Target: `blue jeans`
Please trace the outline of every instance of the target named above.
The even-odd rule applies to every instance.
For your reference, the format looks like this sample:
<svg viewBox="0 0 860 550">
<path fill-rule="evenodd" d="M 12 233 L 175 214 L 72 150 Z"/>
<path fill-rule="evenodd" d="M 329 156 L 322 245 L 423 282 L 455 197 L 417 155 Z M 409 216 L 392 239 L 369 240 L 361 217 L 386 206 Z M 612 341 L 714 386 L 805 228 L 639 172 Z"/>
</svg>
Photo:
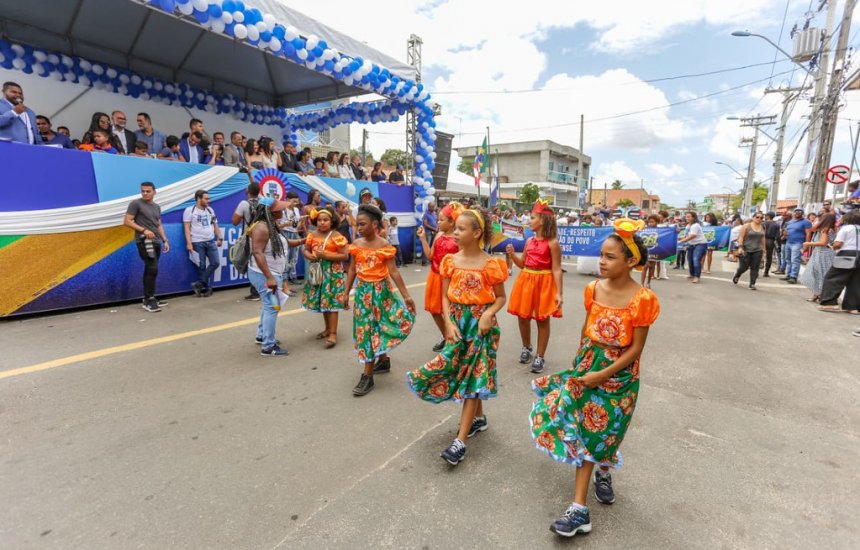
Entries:
<svg viewBox="0 0 860 550">
<path fill-rule="evenodd" d="M 297 279 L 297 273 L 296 269 L 300 252 L 303 250 L 303 246 L 301 247 L 289 247 L 287 251 L 287 261 L 285 270 L 283 276 L 283 278 L 289 281 L 293 281 Z M 298 232 L 284 231 L 283 235 L 288 239 L 298 239 L 299 237 Z"/>
<path fill-rule="evenodd" d="M 192 243 L 193 250 L 199 255 L 200 263 L 197 267 L 199 282 L 205 287 L 210 287 L 209 280 L 213 273 L 217 270 L 220 265 L 220 254 L 215 239 L 205 242 L 200 242 Z"/>
<path fill-rule="evenodd" d="M 702 260 L 707 250 L 707 243 L 701 243 L 699 244 L 691 245 L 688 247 L 689 269 L 690 275 L 695 278 L 700 278 L 702 269 Z"/>
<path fill-rule="evenodd" d="M 265 351 L 275 346 L 276 341 L 275 335 L 278 312 L 274 309 L 278 301 L 276 294 L 277 290 L 273 291 L 266 287 L 266 278 L 262 273 L 249 269 L 248 272 L 249 281 L 259 293 L 261 300 L 261 314 L 257 329 L 256 338 L 262 340 L 262 346 Z M 272 275 L 278 283 L 278 289 L 282 284 L 282 275 L 279 273 L 272 273 Z"/>
<path fill-rule="evenodd" d="M 781 246 L 780 252 L 778 258 L 779 271 L 786 272 L 788 265 L 789 259 L 788 246 L 784 242 Z"/>
<path fill-rule="evenodd" d="M 799 273 L 801 262 L 802 242 L 798 242 L 794 243 L 786 243 L 785 248 L 787 248 L 787 261 L 788 267 L 787 274 L 788 278 L 797 279 Z"/>
</svg>

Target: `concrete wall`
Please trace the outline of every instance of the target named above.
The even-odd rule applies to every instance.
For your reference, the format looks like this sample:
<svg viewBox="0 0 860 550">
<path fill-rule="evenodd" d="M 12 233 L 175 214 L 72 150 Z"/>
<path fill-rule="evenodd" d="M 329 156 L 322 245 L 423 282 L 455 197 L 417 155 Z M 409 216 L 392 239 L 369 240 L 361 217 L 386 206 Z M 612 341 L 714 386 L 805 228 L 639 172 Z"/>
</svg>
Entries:
<svg viewBox="0 0 860 550">
<path fill-rule="evenodd" d="M 505 154 L 499 154 L 498 159 L 500 175 L 508 178 L 508 181 L 516 182 L 527 181 L 542 181 L 545 179 L 541 174 L 542 168 L 545 172 L 545 166 L 541 162 L 541 155 L 537 152 L 526 152 L 528 153 Z"/>
</svg>

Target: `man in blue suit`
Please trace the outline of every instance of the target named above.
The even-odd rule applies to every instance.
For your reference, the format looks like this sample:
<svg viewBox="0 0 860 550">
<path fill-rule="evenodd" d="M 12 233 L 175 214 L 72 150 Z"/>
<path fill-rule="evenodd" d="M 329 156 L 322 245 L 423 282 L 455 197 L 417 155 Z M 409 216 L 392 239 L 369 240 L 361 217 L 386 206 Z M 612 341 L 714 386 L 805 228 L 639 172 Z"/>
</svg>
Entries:
<svg viewBox="0 0 860 550">
<path fill-rule="evenodd" d="M 187 135 L 180 143 L 180 153 L 186 162 L 204 164 L 208 162 L 208 160 L 200 143 L 202 142 L 203 138 L 201 132 L 195 131 Z"/>
<path fill-rule="evenodd" d="M 23 92 L 21 86 L 14 82 L 5 82 L 2 87 L 3 98 L 0 102 L 0 140 L 5 140 L 29 144 L 41 144 L 42 140 L 38 131 L 34 112 L 23 104 Z"/>
</svg>

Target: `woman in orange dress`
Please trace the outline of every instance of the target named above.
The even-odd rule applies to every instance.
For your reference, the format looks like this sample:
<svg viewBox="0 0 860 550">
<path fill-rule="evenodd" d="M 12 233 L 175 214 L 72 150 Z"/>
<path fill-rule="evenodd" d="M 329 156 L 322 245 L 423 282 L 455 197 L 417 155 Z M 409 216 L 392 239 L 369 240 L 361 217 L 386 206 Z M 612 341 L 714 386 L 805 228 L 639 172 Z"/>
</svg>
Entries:
<svg viewBox="0 0 860 550">
<path fill-rule="evenodd" d="M 631 270 L 648 262 L 648 251 L 642 240 L 634 233 L 644 226 L 644 222 L 622 219 L 614 222 L 616 232 L 603 242 L 599 264 L 601 280 L 592 282 L 585 288 L 584 303 L 587 314 L 581 333 L 581 343 L 572 368 L 533 380 L 532 387 L 540 400 L 533 405 L 530 417 L 531 432 L 537 448 L 556 460 L 576 467 L 573 503 L 549 529 L 566 538 L 592 530 L 586 502 L 593 472 L 597 501 L 611 505 L 615 499 L 609 468 L 621 466 L 622 458 L 618 449 L 630 423 L 639 391 L 639 362 L 650 328 L 660 313 L 659 301 L 652 291 L 636 283 L 631 276 Z M 595 464 L 599 465 L 599 471 L 594 472 Z"/>
<path fill-rule="evenodd" d="M 526 364 L 533 360 L 531 371 L 535 373 L 541 373 L 545 365 L 544 358 L 550 335 L 550 317 L 562 318 L 563 290 L 560 246 L 557 239 L 558 233 L 554 212 L 548 205 L 548 200 L 539 199 L 533 207 L 530 218 L 530 229 L 536 234 L 527 241 L 522 255 L 516 254 L 512 245 L 506 246 L 506 253 L 521 270 L 515 281 L 508 304 L 508 312 L 518 317 L 522 346 L 519 363 Z M 531 345 L 531 323 L 533 319 L 537 325 L 537 348 L 533 358 L 533 349 Z"/>
<path fill-rule="evenodd" d="M 356 232 L 359 236 L 349 248 L 349 253 L 353 260 L 350 264 L 346 288 L 351 288 L 356 278 L 353 338 L 359 361 L 365 367 L 360 379 L 353 391 L 354 396 L 364 396 L 374 388 L 373 375 L 390 372 L 391 364 L 387 354 L 406 339 L 412 329 L 415 317 L 415 305 L 396 266 L 395 260 L 396 250 L 386 239 L 379 236 L 378 231 L 383 219 L 383 214 L 376 206 L 361 204 L 356 217 Z M 389 277 L 396 284 L 402 298 L 393 293 Z"/>
<path fill-rule="evenodd" d="M 305 278 L 304 293 L 302 299 L 302 306 L 306 310 L 323 314 L 325 326 L 324 331 L 317 335 L 317 339 L 325 339 L 326 349 L 336 346 L 337 339 L 338 312 L 345 308 L 347 297 L 344 263 L 349 257 L 347 239 L 337 231 L 338 217 L 330 205 L 320 209 L 310 209 L 309 218 L 317 229 L 308 235 L 304 243 L 303 254 L 307 262 L 319 262 L 323 275 L 319 285 L 312 285 L 309 278 Z"/>
<path fill-rule="evenodd" d="M 442 338 L 433 348 L 434 353 L 441 351 L 445 344 L 446 324 L 442 309 L 443 294 L 442 289 L 442 278 L 440 274 L 440 265 L 443 258 L 449 254 L 456 253 L 459 249 L 453 234 L 456 220 L 463 208 L 459 202 L 452 202 L 441 209 L 438 219 L 438 233 L 431 247 L 427 242 L 426 235 L 423 227 L 419 227 L 416 234 L 420 238 L 425 256 L 432 258 L 425 288 L 425 310 L 431 313 L 435 323 L 441 334 Z"/>
<path fill-rule="evenodd" d="M 495 314 L 503 308 L 505 300 L 504 282 L 508 276 L 505 261 L 484 252 L 484 244 L 490 241 L 493 226 L 485 211 L 477 209 L 464 210 L 457 219 L 454 234 L 461 251 L 446 256 L 441 260 L 440 275 L 442 282 L 442 308 L 445 314 L 446 342 L 442 350 L 433 360 L 407 374 L 407 385 L 421 399 L 434 403 L 450 400 L 464 403 L 457 438 L 440 455 L 454 467 L 466 456 L 465 439 L 487 429 L 487 420 L 483 413 L 482 400 L 497 396 L 496 357 L 500 334 Z"/>
</svg>

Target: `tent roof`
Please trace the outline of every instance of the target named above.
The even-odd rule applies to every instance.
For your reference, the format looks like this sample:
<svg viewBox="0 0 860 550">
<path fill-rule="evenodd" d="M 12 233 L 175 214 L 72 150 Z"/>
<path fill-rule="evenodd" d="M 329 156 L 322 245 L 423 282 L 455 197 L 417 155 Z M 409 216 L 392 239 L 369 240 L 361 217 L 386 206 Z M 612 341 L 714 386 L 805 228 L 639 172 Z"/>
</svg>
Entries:
<svg viewBox="0 0 860 550">
<path fill-rule="evenodd" d="M 252 103 L 289 107 L 365 94 L 366 90 L 341 84 L 332 78 L 221 34 L 211 32 L 192 18 L 177 17 L 133 0 L 64 0 L 49 3 L 14 0 L 0 0 L 0 31 L 11 41 L 71 55 L 76 55 L 157 78 L 179 82 L 213 92 L 237 95 Z M 286 6 L 278 0 L 246 0 L 246 7 L 257 7 L 263 13 L 270 13 L 283 25 L 294 25 L 305 37 L 313 33 L 346 55 L 359 56 L 389 69 L 392 73 L 405 78 L 415 78 L 414 68 L 385 55 Z"/>
</svg>

